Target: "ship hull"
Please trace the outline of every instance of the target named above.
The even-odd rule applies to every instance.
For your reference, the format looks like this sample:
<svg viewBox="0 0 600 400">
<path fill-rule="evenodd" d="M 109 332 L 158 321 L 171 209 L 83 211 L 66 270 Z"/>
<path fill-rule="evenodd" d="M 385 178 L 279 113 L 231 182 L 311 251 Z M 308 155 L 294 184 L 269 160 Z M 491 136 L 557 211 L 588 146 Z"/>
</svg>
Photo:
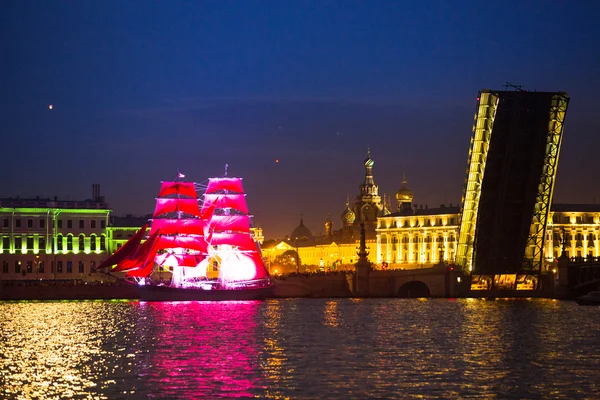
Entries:
<svg viewBox="0 0 600 400">
<path fill-rule="evenodd" d="M 155 286 L 147 285 L 138 287 L 139 296 L 141 301 L 234 301 L 263 300 L 272 296 L 272 287 L 251 288 L 247 289 L 227 290 L 208 290 L 189 288 L 175 288 L 163 286 Z"/>
</svg>

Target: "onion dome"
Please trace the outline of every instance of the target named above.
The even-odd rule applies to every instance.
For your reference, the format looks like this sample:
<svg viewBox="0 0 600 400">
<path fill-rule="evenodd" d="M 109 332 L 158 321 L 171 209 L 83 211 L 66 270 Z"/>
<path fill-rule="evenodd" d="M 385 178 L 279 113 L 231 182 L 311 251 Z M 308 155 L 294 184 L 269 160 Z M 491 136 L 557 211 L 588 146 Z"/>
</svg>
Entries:
<svg viewBox="0 0 600 400">
<path fill-rule="evenodd" d="M 333 224 L 333 223 L 330 217 L 330 214 L 328 214 L 325 222 L 325 227 L 327 228 L 331 228 Z"/>
<path fill-rule="evenodd" d="M 342 222 L 344 226 L 348 226 L 353 224 L 356 218 L 356 214 L 351 210 L 350 205 L 349 196 L 347 196 L 346 205 L 346 209 L 342 212 L 341 216 Z"/>
<path fill-rule="evenodd" d="M 413 198 L 413 194 L 411 190 L 407 187 L 407 182 L 405 177 L 403 173 L 403 179 L 401 188 L 397 191 L 395 196 L 398 204 L 405 203 L 411 203 Z"/>
<path fill-rule="evenodd" d="M 329 214 L 328 213 L 325 223 L 325 234 L 327 237 L 331 237 L 332 235 L 333 222 L 332 221 Z"/>
<path fill-rule="evenodd" d="M 365 167 L 372 167 L 374 164 L 374 162 L 371 157 L 370 153 L 370 149 L 368 149 L 367 153 L 367 157 L 365 158 L 364 163 Z"/>
<path fill-rule="evenodd" d="M 293 230 L 290 236 L 291 239 L 296 240 L 309 240 L 313 239 L 312 233 L 311 232 L 303 223 L 303 218 L 301 218 L 300 225 Z"/>
</svg>

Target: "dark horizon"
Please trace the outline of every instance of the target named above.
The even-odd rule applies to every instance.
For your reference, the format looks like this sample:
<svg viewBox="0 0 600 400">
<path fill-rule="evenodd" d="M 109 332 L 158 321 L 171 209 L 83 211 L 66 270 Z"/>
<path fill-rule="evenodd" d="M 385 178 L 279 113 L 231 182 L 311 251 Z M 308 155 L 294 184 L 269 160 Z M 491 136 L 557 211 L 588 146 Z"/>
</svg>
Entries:
<svg viewBox="0 0 600 400">
<path fill-rule="evenodd" d="M 369 147 L 374 161 L 374 177 L 380 193 L 392 197 L 400 187 L 404 171 L 416 203 L 436 207 L 443 203 L 460 203 L 477 94 L 480 89 L 502 89 L 506 81 L 539 91 L 565 91 L 571 96 L 554 195 L 555 203 L 593 203 L 600 198 L 600 177 L 595 173 L 600 124 L 594 113 L 600 63 L 596 49 L 600 47 L 600 5 L 534 1 L 524 4 L 484 4 L 470 0 L 460 8 L 439 0 L 425 4 L 320 2 L 224 2 L 183 5 L 126 2 L 41 3 L 33 7 L 18 1 L 7 1 L 0 16 L 1 46 L 5 62 L 0 63 L 0 95 L 5 153 L 0 162 L 2 174 L 0 196 L 55 196 L 82 199 L 91 197 L 91 185 L 97 182 L 116 214 L 143 214 L 152 212 L 160 180 L 174 179 L 178 169 L 195 182 L 222 175 L 226 163 L 230 174 L 243 177 L 250 211 L 267 238 L 282 238 L 298 225 L 301 213 L 314 235 L 319 233 L 329 212 L 337 230 L 348 193 L 352 202 L 364 177 L 363 160 Z"/>
</svg>

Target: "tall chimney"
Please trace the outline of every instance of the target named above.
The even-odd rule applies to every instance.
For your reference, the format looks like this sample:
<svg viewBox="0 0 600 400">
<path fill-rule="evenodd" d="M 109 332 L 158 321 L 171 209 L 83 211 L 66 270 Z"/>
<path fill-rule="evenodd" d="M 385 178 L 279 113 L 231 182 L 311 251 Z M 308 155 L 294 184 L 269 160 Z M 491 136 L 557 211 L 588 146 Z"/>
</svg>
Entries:
<svg viewBox="0 0 600 400">
<path fill-rule="evenodd" d="M 93 184 L 92 186 L 93 194 L 93 198 L 94 200 L 98 200 L 100 196 L 100 185 L 98 184 Z"/>
</svg>

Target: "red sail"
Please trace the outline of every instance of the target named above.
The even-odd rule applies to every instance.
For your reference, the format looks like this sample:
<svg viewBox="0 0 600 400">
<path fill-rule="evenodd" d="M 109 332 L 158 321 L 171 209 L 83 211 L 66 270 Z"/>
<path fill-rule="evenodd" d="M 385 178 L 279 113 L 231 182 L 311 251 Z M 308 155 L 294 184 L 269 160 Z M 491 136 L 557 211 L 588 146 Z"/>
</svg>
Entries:
<svg viewBox="0 0 600 400">
<path fill-rule="evenodd" d="M 154 260 L 152 259 L 148 259 L 150 260 L 146 260 L 142 267 L 143 268 L 129 270 L 126 274 L 125 276 L 128 277 L 136 277 L 140 278 L 142 277 L 146 277 L 152 274 L 154 265 L 153 267 Z"/>
<path fill-rule="evenodd" d="M 205 194 L 204 199 L 204 203 L 202 209 L 202 214 L 205 214 L 205 210 L 209 208 L 211 205 L 217 208 L 232 208 L 247 214 L 248 210 L 244 194 L 229 194 L 225 195 L 217 194 Z"/>
<path fill-rule="evenodd" d="M 136 254 L 135 260 L 140 267 L 136 269 L 129 270 L 126 274 L 127 277 L 144 277 L 148 276 L 152 273 L 153 269 L 154 260 L 157 250 L 158 238 L 160 238 L 158 230 L 151 235 L 145 243 L 141 246 Z"/>
<path fill-rule="evenodd" d="M 160 236 L 158 240 L 157 250 L 173 248 L 182 248 L 206 252 L 208 246 L 206 242 L 203 237 L 199 236 Z"/>
<path fill-rule="evenodd" d="M 139 263 L 136 259 L 132 259 L 128 258 L 122 261 L 111 270 L 111 272 L 117 272 L 126 271 L 139 268 L 140 266 L 140 261 Z"/>
<path fill-rule="evenodd" d="M 145 242 L 138 247 L 134 254 L 125 259 L 110 271 L 112 272 L 116 272 L 128 270 L 135 269 L 139 268 L 141 264 L 143 264 L 148 257 L 150 253 L 156 245 L 157 240 L 159 232 L 155 231 Z M 154 253 L 156 253 L 156 249 L 154 249 Z M 154 256 L 152 254 L 152 259 Z"/>
<path fill-rule="evenodd" d="M 201 215 L 201 219 L 208 221 L 212 218 L 215 208 L 216 208 L 214 204 L 208 204 L 208 206 L 205 202 L 202 208 Z"/>
<path fill-rule="evenodd" d="M 259 279 L 266 278 L 270 276 L 259 253 L 257 252 L 252 252 L 246 255 L 251 258 L 253 260 L 256 267 L 255 279 Z"/>
<path fill-rule="evenodd" d="M 169 213 L 178 212 L 182 212 L 196 216 L 200 217 L 200 212 L 197 199 L 191 199 L 187 198 L 183 199 L 175 198 L 157 198 L 156 201 L 156 205 L 154 215 L 154 217 Z"/>
<path fill-rule="evenodd" d="M 197 198 L 197 194 L 193 182 L 174 182 L 162 181 L 161 184 L 161 188 L 158 197 L 164 197 L 170 195 L 176 194 L 181 195 Z"/>
<path fill-rule="evenodd" d="M 96 268 L 99 269 L 109 267 L 122 261 L 134 253 L 144 236 L 148 226 L 148 224 L 144 224 L 136 234 L 130 238 L 127 242 L 114 253 L 110 256 Z"/>
<path fill-rule="evenodd" d="M 204 230 L 207 223 L 200 219 L 164 219 L 156 219 L 152 220 L 151 233 L 157 230 L 161 230 L 161 234 L 185 234 L 200 235 L 204 234 Z"/>
<path fill-rule="evenodd" d="M 205 193 L 207 194 L 216 193 L 227 190 L 239 193 L 243 193 L 243 189 L 242 185 L 241 178 L 210 178 L 209 181 L 208 186 Z"/>
<path fill-rule="evenodd" d="M 246 232 L 250 232 L 250 217 L 247 215 L 214 215 L 210 221 L 210 228 L 215 231 L 231 231 Z"/>
<path fill-rule="evenodd" d="M 227 245 L 236 246 L 243 250 L 251 250 L 256 251 L 257 249 L 255 242 L 249 234 L 233 233 L 213 232 L 210 242 L 211 246 L 223 245 Z"/>
<path fill-rule="evenodd" d="M 207 257 L 204 255 L 194 255 L 186 254 L 184 255 L 175 255 L 175 256 L 178 261 L 178 265 L 180 266 L 191 267 L 195 267 L 202 261 Z"/>
</svg>

